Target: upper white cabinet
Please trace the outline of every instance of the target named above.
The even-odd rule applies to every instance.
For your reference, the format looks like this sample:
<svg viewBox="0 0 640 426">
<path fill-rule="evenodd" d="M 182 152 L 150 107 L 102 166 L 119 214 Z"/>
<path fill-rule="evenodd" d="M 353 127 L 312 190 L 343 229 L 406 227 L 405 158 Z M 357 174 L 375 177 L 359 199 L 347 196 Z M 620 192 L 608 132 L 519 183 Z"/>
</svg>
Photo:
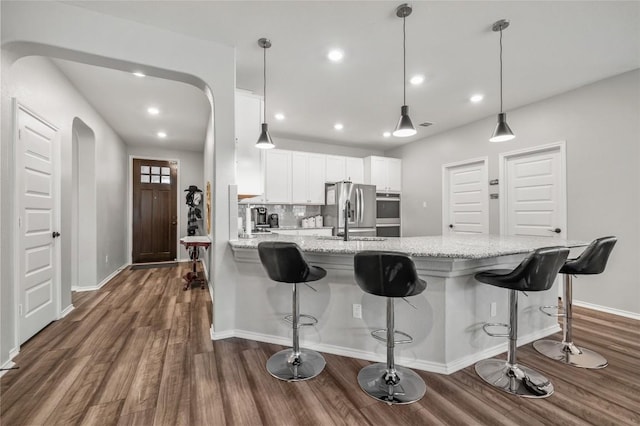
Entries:
<svg viewBox="0 0 640 426">
<path fill-rule="evenodd" d="M 364 158 L 346 157 L 346 178 L 354 183 L 359 184 L 365 184 L 364 171 Z"/>
<path fill-rule="evenodd" d="M 265 193 L 264 202 L 269 203 L 279 203 L 286 204 L 291 203 L 292 197 L 292 152 L 283 150 L 268 150 L 265 154 Z"/>
<path fill-rule="evenodd" d="M 326 157 L 326 182 L 335 182 L 342 181 L 346 179 L 346 157 L 342 156 L 328 155 Z"/>
<path fill-rule="evenodd" d="M 301 152 L 292 152 L 291 175 L 291 183 L 292 193 L 291 202 L 295 204 L 324 204 L 325 165 L 326 161 L 325 155 Z"/>
<path fill-rule="evenodd" d="M 375 185 L 378 191 L 382 191 L 401 192 L 401 187 L 402 171 L 400 159 L 385 157 L 370 156 L 364 159 L 364 169 L 365 181 L 370 184 Z"/>
<path fill-rule="evenodd" d="M 348 157 L 343 156 L 327 155 L 326 158 L 326 182 L 335 182 L 347 180 L 350 180 L 355 183 L 364 183 L 364 161 L 362 158 Z"/>
<path fill-rule="evenodd" d="M 237 90 L 235 94 L 235 125 L 236 159 L 236 182 L 238 186 L 238 194 L 257 194 L 262 195 L 264 191 L 263 151 L 254 147 L 259 136 L 262 117 L 262 108 L 263 102 L 262 97 L 254 95 L 249 92 Z M 259 198 L 251 198 L 251 202 L 259 202 Z"/>
</svg>

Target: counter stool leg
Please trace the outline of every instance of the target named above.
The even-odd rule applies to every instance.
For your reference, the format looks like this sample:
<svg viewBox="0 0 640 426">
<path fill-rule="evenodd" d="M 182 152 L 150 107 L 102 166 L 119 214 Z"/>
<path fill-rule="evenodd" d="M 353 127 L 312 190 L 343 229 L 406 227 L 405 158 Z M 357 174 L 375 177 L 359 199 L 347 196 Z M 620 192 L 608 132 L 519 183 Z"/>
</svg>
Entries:
<svg viewBox="0 0 640 426">
<path fill-rule="evenodd" d="M 508 393 L 525 397 L 534 398 L 542 398 L 550 396 L 554 391 L 554 387 L 547 378 L 540 373 L 530 368 L 517 364 L 517 339 L 518 311 L 517 290 L 509 290 L 509 313 L 510 317 L 508 343 L 507 361 L 496 359 L 489 359 L 480 361 L 475 365 L 475 369 L 478 375 L 487 383 Z"/>
<path fill-rule="evenodd" d="M 420 400 L 426 392 L 426 385 L 420 376 L 410 369 L 395 365 L 394 351 L 395 347 L 394 298 L 387 298 L 387 362 L 373 364 L 361 369 L 358 375 L 358 382 L 363 391 L 374 398 L 389 404 L 408 404 Z"/>
<path fill-rule="evenodd" d="M 273 376 L 279 379 L 287 381 L 300 381 L 307 380 L 316 376 L 321 373 L 326 364 L 324 359 L 321 354 L 315 351 L 304 349 L 300 349 L 299 344 L 299 297 L 298 284 L 294 282 L 292 293 L 292 330 L 293 334 L 292 343 L 293 348 L 283 350 L 278 352 L 269 358 L 266 365 L 268 372 Z"/>
<path fill-rule="evenodd" d="M 552 359 L 577 367 L 592 369 L 599 369 L 607 366 L 608 362 L 603 356 L 591 350 L 579 347 L 573 343 L 572 332 L 572 274 L 564 274 L 564 297 L 563 301 L 564 305 L 563 324 L 563 342 L 545 339 L 534 342 L 533 347 L 540 353 Z"/>
</svg>

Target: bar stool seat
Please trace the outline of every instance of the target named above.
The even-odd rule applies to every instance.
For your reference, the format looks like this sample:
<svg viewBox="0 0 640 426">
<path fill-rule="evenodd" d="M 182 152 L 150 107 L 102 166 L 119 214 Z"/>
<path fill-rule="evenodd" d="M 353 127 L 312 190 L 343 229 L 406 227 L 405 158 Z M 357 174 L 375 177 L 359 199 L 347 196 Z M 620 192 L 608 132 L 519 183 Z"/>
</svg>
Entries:
<svg viewBox="0 0 640 426">
<path fill-rule="evenodd" d="M 562 313 L 557 315 L 547 312 L 544 308 L 557 308 L 555 307 L 544 307 L 540 310 L 548 316 L 563 316 L 563 341 L 545 339 L 534 342 L 533 346 L 536 351 L 550 358 L 572 366 L 591 369 L 599 369 L 607 366 L 608 362 L 603 356 L 592 350 L 576 346 L 573 342 L 572 333 L 572 276 L 600 274 L 604 271 L 610 254 L 617 241 L 616 237 L 610 236 L 594 240 L 578 258 L 567 260 L 559 272 L 564 275 L 564 291 L 563 302 L 564 308 Z"/>
<path fill-rule="evenodd" d="M 395 365 L 394 350 L 396 343 L 407 343 L 413 340 L 407 334 L 394 330 L 394 299 L 417 295 L 423 292 L 426 287 L 426 282 L 418 278 L 414 263 L 408 255 L 395 252 L 363 251 L 354 256 L 354 269 L 355 279 L 360 288 L 365 292 L 387 298 L 387 329 L 371 332 L 374 338 L 386 342 L 387 350 L 387 362 L 373 364 L 362 368 L 358 374 L 358 382 L 363 391 L 375 399 L 391 404 L 406 404 L 418 401 L 423 397 L 426 391 L 426 385 L 421 377 L 410 369 Z M 403 337 L 399 340 L 395 339 L 396 334 Z M 386 338 L 382 336 L 380 332 L 386 332 Z"/>
<path fill-rule="evenodd" d="M 509 324 L 485 324 L 484 329 L 489 335 L 499 337 L 508 337 L 509 343 L 506 361 L 501 359 L 488 359 L 480 361 L 475 365 L 476 372 L 484 381 L 497 388 L 508 393 L 520 396 L 534 398 L 542 398 L 550 396 L 554 391 L 554 387 L 547 378 L 540 373 L 530 368 L 518 364 L 516 355 L 517 347 L 517 336 L 518 310 L 517 299 L 518 291 L 545 291 L 551 287 L 558 272 L 563 265 L 569 253 L 569 249 L 562 247 L 550 247 L 537 250 L 527 256 L 514 270 L 492 270 L 481 272 L 475 275 L 476 280 L 494 286 L 509 289 Z M 502 325 L 508 329 L 508 334 L 498 334 L 489 332 L 488 327 Z"/>
<path fill-rule="evenodd" d="M 313 325 L 318 322 L 313 316 L 299 314 L 299 299 L 298 284 L 311 282 L 319 280 L 326 276 L 326 269 L 310 265 L 306 260 L 298 245 L 288 242 L 266 241 L 258 244 L 258 251 L 261 262 L 271 280 L 293 284 L 292 291 L 292 313 L 284 318 L 292 324 L 293 335 L 292 340 L 292 348 L 279 351 L 268 359 L 266 367 L 271 375 L 281 380 L 288 381 L 303 381 L 314 377 L 321 373 L 327 363 L 319 352 L 299 348 L 299 327 L 307 325 Z M 301 317 L 312 320 L 305 323 L 300 322 Z"/>
</svg>

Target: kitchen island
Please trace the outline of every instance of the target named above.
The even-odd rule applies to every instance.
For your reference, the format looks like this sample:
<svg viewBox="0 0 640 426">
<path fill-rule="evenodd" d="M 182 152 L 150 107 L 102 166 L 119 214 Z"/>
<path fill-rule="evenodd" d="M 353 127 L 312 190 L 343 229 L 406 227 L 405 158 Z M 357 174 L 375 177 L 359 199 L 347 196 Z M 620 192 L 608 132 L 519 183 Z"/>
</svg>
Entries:
<svg viewBox="0 0 640 426">
<path fill-rule="evenodd" d="M 365 293 L 355 284 L 353 273 L 353 255 L 362 250 L 381 250 L 407 253 L 413 258 L 420 278 L 427 280 L 427 289 L 422 294 L 396 302 L 396 328 L 413 336 L 413 343 L 396 347 L 397 363 L 408 367 L 445 374 L 449 374 L 483 359 L 506 351 L 506 339 L 488 337 L 481 328 L 484 321 L 508 323 L 508 291 L 476 282 L 473 275 L 480 270 L 500 268 L 510 269 L 516 266 L 527 253 L 538 248 L 556 245 L 579 247 L 586 244 L 548 238 L 506 237 L 485 235 L 414 237 L 378 239 L 365 237 L 346 242 L 333 237 L 300 237 L 280 235 L 267 235 L 253 239 L 229 241 L 237 267 L 238 298 L 233 336 L 255 340 L 290 345 L 291 327 L 281 318 L 290 312 L 291 286 L 270 281 L 258 259 L 257 244 L 266 240 L 291 241 L 299 245 L 310 263 L 327 269 L 327 277 L 310 287 L 301 286 L 301 312 L 319 319 L 317 326 L 301 328 L 301 345 L 315 350 L 375 361 L 384 361 L 386 347 L 371 337 L 369 332 L 385 327 L 385 299 Z M 519 299 L 519 344 L 524 344 L 560 331 L 557 320 L 539 313 L 538 306 L 557 304 L 558 291 L 555 286 L 550 291 L 527 294 Z M 361 305 L 362 318 L 354 318 L 354 305 Z M 214 338 L 230 337 L 226 334 Z"/>
</svg>

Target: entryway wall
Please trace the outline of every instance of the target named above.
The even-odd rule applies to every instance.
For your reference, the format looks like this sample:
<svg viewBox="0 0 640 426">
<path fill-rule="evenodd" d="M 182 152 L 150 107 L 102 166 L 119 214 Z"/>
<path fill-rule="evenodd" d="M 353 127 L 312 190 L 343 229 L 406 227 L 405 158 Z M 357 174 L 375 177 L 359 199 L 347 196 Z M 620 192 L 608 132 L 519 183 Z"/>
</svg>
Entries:
<svg viewBox="0 0 640 426">
<path fill-rule="evenodd" d="M 149 148 L 142 146 L 129 146 L 127 152 L 127 158 L 140 158 L 160 160 L 179 161 L 178 176 L 178 208 L 179 238 L 187 235 L 187 221 L 188 207 L 186 203 L 184 190 L 190 185 L 196 185 L 203 190 L 203 201 L 204 197 L 205 185 L 203 181 L 204 169 L 203 152 L 187 151 L 165 149 Z M 128 241 L 127 258 L 130 263 L 131 260 L 131 240 L 132 242 L 131 229 L 131 185 L 127 183 L 127 198 L 128 224 L 127 229 Z M 177 255 L 178 260 L 189 260 L 188 255 L 184 247 L 180 245 Z M 204 217 L 205 211 L 204 202 L 200 208 Z M 202 235 L 206 235 L 206 230 L 203 229 Z M 204 220 L 202 227 L 206 227 Z"/>
</svg>

